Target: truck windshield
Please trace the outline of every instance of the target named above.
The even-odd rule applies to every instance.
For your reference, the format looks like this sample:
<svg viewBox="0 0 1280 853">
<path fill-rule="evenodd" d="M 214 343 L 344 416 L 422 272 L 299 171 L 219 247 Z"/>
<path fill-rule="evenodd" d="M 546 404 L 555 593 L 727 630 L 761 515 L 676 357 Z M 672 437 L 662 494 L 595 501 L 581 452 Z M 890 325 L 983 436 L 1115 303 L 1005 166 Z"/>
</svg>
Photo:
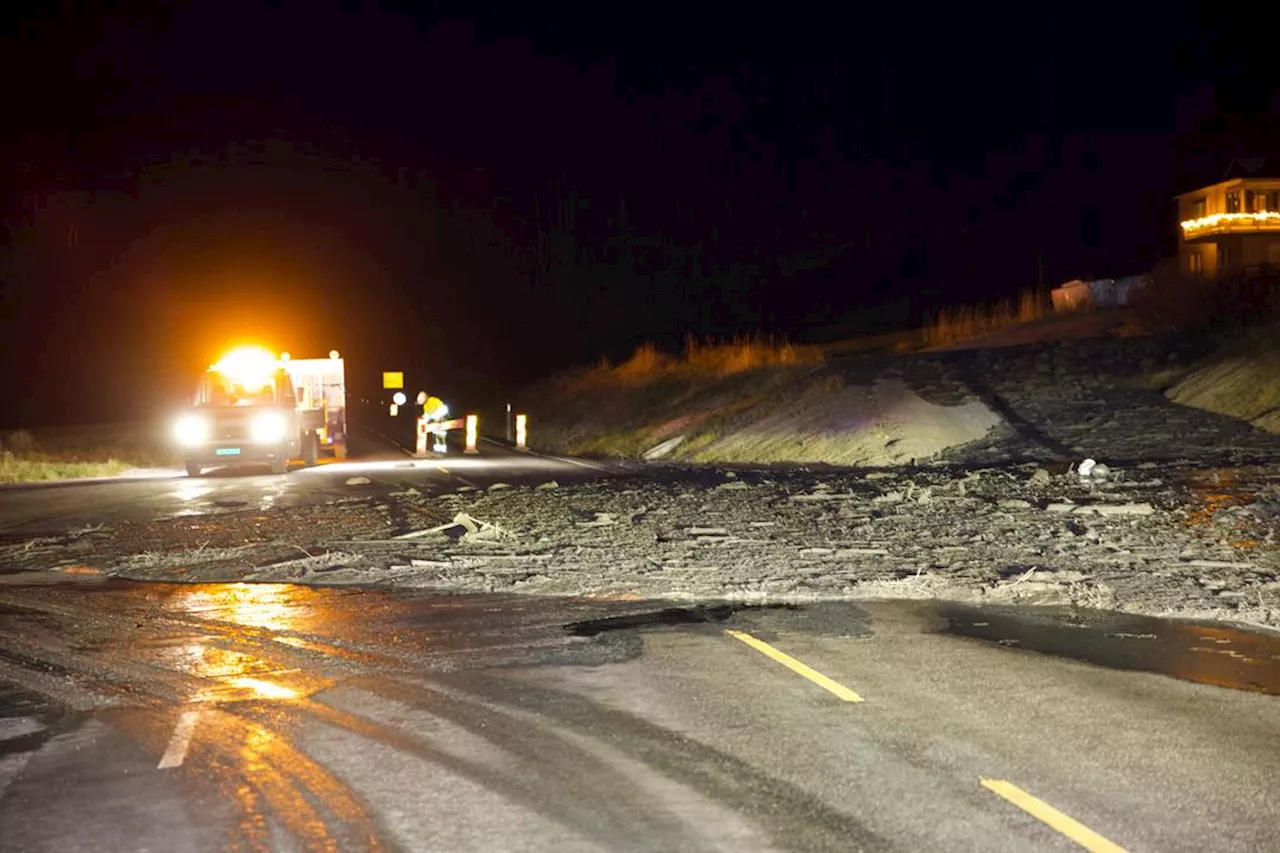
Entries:
<svg viewBox="0 0 1280 853">
<path fill-rule="evenodd" d="M 257 381 L 247 384 L 242 380 L 235 380 L 217 371 L 209 371 L 204 375 L 198 388 L 195 401 L 196 405 L 214 407 L 272 405 L 276 403 L 275 383 L 271 377 L 266 377 L 261 384 Z"/>
</svg>

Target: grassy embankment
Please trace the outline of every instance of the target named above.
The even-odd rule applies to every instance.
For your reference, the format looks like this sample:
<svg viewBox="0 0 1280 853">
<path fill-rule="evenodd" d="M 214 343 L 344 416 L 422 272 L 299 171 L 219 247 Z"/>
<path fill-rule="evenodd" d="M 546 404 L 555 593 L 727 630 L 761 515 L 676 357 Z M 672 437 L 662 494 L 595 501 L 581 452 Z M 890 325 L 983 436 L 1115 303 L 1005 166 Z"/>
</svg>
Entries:
<svg viewBox="0 0 1280 853">
<path fill-rule="evenodd" d="M 1145 329 L 1174 336 L 1189 345 L 1195 358 L 1158 367 L 1147 376 L 1149 386 L 1164 393 L 1174 402 L 1242 419 L 1267 432 L 1280 433 L 1280 270 L 1256 270 L 1212 283 L 1182 276 L 1170 267 L 1159 271 L 1152 285 L 1134 304 L 1134 323 Z"/>
<path fill-rule="evenodd" d="M 176 463 L 172 452 L 144 425 L 109 425 L 71 428 L 54 428 L 31 431 L 13 430 L 0 434 L 0 484 L 11 484 L 113 476 L 135 468 L 172 466 Z"/>
<path fill-rule="evenodd" d="M 919 349 L 929 341 L 953 340 L 965 330 L 990 331 L 1009 315 L 1001 306 L 999 319 L 987 322 L 976 313 L 943 316 L 928 329 L 825 346 L 802 346 L 760 336 L 723 342 L 689 340 L 682 354 L 667 354 L 652 345 L 640 346 L 629 360 L 617 365 L 605 362 L 551 379 L 529 393 L 535 446 L 555 452 L 587 456 L 638 457 L 667 443 L 663 457 L 697 462 L 768 463 L 786 462 L 873 466 L 903 464 L 929 457 L 943 449 L 981 437 L 992 423 L 985 413 L 964 406 L 949 414 L 917 397 L 899 383 L 888 382 L 871 387 L 847 384 L 839 371 L 828 369 L 827 358 L 879 351 L 898 352 Z"/>
</svg>

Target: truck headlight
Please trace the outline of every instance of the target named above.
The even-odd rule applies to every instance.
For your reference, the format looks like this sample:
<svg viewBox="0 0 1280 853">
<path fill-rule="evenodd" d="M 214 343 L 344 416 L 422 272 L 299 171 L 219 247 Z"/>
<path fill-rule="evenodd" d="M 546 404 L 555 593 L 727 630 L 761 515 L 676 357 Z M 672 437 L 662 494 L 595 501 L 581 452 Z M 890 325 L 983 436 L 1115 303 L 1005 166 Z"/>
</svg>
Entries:
<svg viewBox="0 0 1280 853">
<path fill-rule="evenodd" d="M 197 415 L 186 415 L 179 418 L 175 423 L 174 434 L 179 444 L 186 446 L 198 445 L 208 440 L 210 433 L 210 425 L 206 419 Z"/>
<path fill-rule="evenodd" d="M 278 413 L 262 413 L 253 418 L 250 431 L 252 440 L 259 443 L 271 443 L 281 441 L 285 436 L 286 428 L 285 419 Z"/>
</svg>

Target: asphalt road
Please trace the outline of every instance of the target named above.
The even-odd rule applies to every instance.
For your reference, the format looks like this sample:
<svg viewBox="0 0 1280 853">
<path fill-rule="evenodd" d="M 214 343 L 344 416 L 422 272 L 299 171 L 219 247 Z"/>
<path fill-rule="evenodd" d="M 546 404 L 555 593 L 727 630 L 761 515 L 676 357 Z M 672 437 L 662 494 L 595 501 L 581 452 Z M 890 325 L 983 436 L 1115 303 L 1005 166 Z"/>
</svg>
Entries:
<svg viewBox="0 0 1280 853">
<path fill-rule="evenodd" d="M 961 636 L 991 623 L 988 613 L 908 603 L 767 608 L 666 609 L 661 604 L 530 598 L 452 597 L 268 585 L 181 586 L 113 581 L 28 585 L 11 575 L 0 589 L 0 753 L 0 849 L 7 851 L 153 850 L 1070 850 L 1080 841 L 1094 850 L 1279 850 L 1280 715 L 1275 696 L 1151 673 L 1103 667 L 1007 645 L 1042 628 L 1070 629 L 1093 641 L 1241 647 L 1275 671 L 1280 642 L 1250 640 L 1216 629 L 1139 620 L 1127 632 L 1057 616 L 1003 614 L 1002 643 Z M 1196 678 L 1197 653 L 1151 660 Z"/>
<path fill-rule="evenodd" d="M 0 566 L 0 851 L 440 850 L 1280 850 L 1280 638 L 1207 625 L 1084 611 L 985 609 L 922 602 L 756 607 L 525 597 L 466 596 L 259 584 L 199 585 L 141 584 L 89 575 L 4 573 Z M 270 507 L 330 501 L 352 476 L 368 477 L 376 488 L 452 491 L 462 484 L 538 482 L 626 474 L 626 470 L 484 446 L 480 455 L 416 461 L 373 441 L 359 459 L 279 476 L 214 473 L 194 480 L 173 471 L 117 482 L 0 491 L 0 535 L 207 511 L 221 505 Z"/>
<path fill-rule="evenodd" d="M 599 477 L 624 470 L 617 464 L 565 459 L 514 450 L 495 442 L 482 440 L 477 455 L 467 455 L 454 445 L 447 454 L 433 454 L 431 459 L 415 459 L 380 435 L 362 431 L 353 437 L 351 458 L 340 463 L 328 458 L 317 468 L 307 469 L 295 464 L 287 475 L 269 475 L 265 466 L 208 470 L 202 477 L 190 478 L 180 468 L 143 470 L 121 477 L 98 481 L 71 481 L 0 487 L 0 536 L 22 536 L 97 524 L 143 522 L 214 511 L 219 507 L 273 508 L 326 503 L 350 493 L 345 484 L 354 476 L 372 480 L 370 494 L 414 487 L 425 493 L 456 490 L 460 485 L 487 486 L 497 482 L 538 484 L 551 479 L 566 483 Z"/>
</svg>

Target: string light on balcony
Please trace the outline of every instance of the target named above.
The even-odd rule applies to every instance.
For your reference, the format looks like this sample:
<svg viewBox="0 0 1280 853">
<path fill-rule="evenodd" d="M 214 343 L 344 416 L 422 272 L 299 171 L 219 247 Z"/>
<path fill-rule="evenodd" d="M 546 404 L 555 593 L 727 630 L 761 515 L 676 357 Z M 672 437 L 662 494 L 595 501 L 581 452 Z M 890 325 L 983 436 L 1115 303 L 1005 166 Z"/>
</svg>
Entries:
<svg viewBox="0 0 1280 853">
<path fill-rule="evenodd" d="M 1226 230 L 1237 224 L 1246 226 L 1259 227 L 1280 227 L 1280 211 L 1261 211 L 1252 213 L 1227 213 L 1213 214 L 1179 223 L 1185 234 L 1219 228 Z"/>
</svg>

